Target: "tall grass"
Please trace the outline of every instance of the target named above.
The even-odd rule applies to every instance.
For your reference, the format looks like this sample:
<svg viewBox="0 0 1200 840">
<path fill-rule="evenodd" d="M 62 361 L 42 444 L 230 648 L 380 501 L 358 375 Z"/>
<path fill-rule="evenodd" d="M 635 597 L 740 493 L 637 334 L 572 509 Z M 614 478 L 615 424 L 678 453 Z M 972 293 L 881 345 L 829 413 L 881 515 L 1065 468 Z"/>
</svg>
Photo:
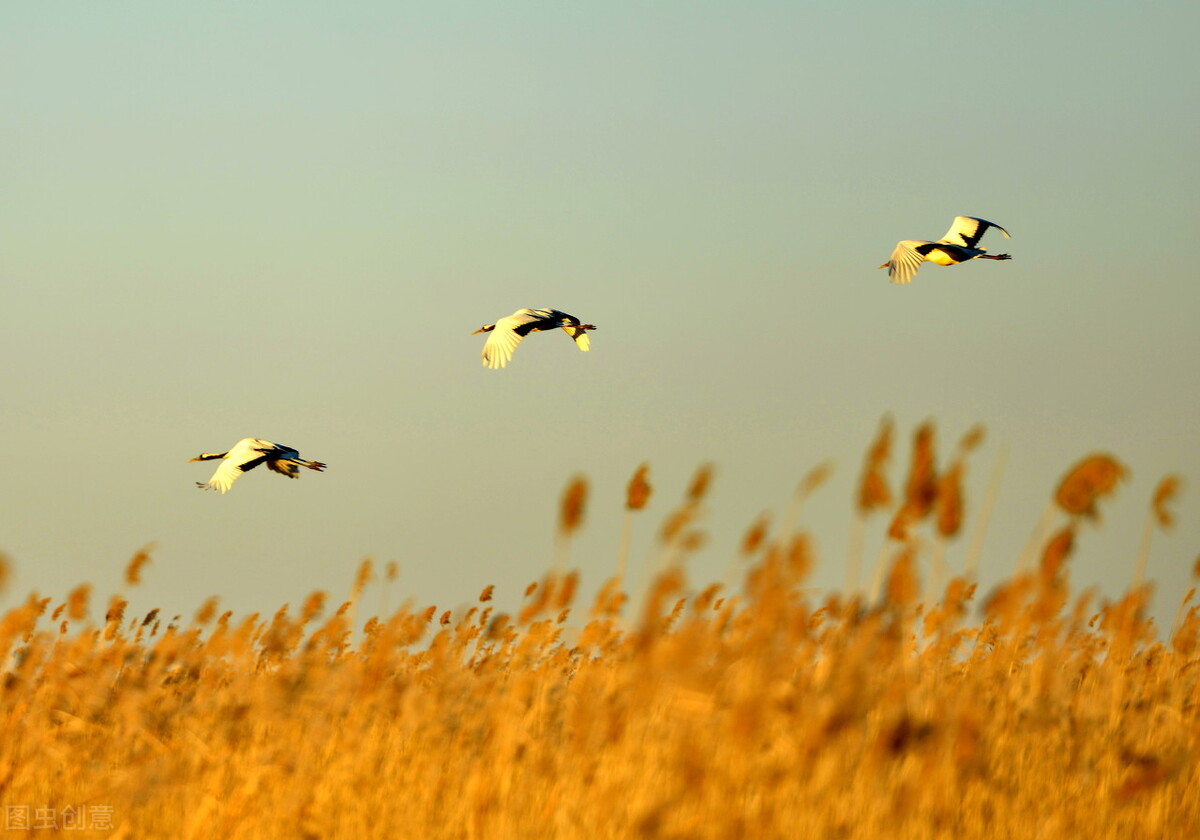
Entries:
<svg viewBox="0 0 1200 840">
<path fill-rule="evenodd" d="M 579 575 L 562 567 L 589 499 L 587 482 L 574 479 L 565 495 L 554 566 L 511 614 L 496 610 L 493 585 L 484 585 L 476 606 L 458 613 L 412 608 L 356 619 L 375 572 L 364 563 L 344 604 L 315 592 L 299 609 L 236 617 L 209 600 L 189 623 L 166 623 L 157 612 L 130 617 L 119 595 L 98 608 L 86 584 L 61 601 L 31 596 L 0 619 L 0 661 L 8 663 L 0 687 L 0 805 L 58 817 L 56 833 L 116 837 L 450 837 L 1179 838 L 1200 836 L 1200 613 L 1187 594 L 1169 637 L 1161 640 L 1145 615 L 1150 590 L 1140 579 L 1117 601 L 1099 603 L 1071 591 L 1069 571 L 1075 531 L 1115 489 L 1125 470 L 1111 455 L 1093 455 L 1069 471 L 1047 511 L 1025 567 L 984 598 L 968 577 L 948 577 L 938 590 L 923 585 L 919 569 L 955 527 L 956 482 L 977 439 L 959 445 L 946 471 L 935 469 L 931 426 L 916 435 L 910 479 L 895 493 L 883 477 L 887 446 L 871 447 L 857 503 L 860 517 L 886 511 L 894 520 L 873 601 L 856 588 L 818 600 L 804 585 L 815 560 L 791 510 L 773 534 L 767 518 L 754 523 L 743 542 L 737 591 L 687 580 L 687 557 L 704 539 L 696 523 L 713 473 L 704 467 L 660 532 L 662 561 L 633 615 L 626 596 L 625 545 L 651 493 L 645 468 L 630 482 L 617 571 L 590 604 L 578 604 Z M 1154 527 L 1167 527 L 1177 482 L 1160 488 L 1151 507 Z M 68 808 L 111 818 L 68 833 L 62 826 Z M 146 548 L 129 564 L 129 585 L 153 568 Z M 824 479 L 819 470 L 800 484 L 795 506 Z"/>
</svg>

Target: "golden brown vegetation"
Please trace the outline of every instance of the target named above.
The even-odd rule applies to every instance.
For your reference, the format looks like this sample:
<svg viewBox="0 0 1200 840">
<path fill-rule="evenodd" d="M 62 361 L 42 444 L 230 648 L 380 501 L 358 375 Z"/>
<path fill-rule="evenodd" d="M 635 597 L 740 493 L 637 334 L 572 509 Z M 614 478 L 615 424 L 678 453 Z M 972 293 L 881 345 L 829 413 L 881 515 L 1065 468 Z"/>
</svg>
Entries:
<svg viewBox="0 0 1200 840">
<path fill-rule="evenodd" d="M 126 598 L 112 595 L 101 623 L 90 620 L 91 589 L 81 585 L 60 604 L 33 595 L 0 619 L 1 805 L 55 810 L 59 821 L 93 810 L 111 820 L 74 833 L 108 837 L 747 838 L 1180 838 L 1200 835 L 1200 612 L 1186 597 L 1165 640 L 1145 617 L 1149 588 L 1138 585 L 1111 604 L 1070 592 L 1069 562 L 1076 535 L 1126 470 L 1107 455 L 1084 460 L 1055 495 L 1067 524 L 1037 544 L 1036 561 L 982 599 L 969 577 L 951 577 L 936 594 L 922 587 L 920 568 L 929 545 L 956 535 L 962 516 L 961 472 L 980 434 L 960 445 L 945 472 L 937 471 L 932 425 L 918 432 L 905 489 L 876 603 L 850 593 L 818 599 L 804 585 L 813 561 L 807 536 L 759 519 L 742 540 L 744 580 L 737 592 L 688 584 L 684 560 L 704 538 L 696 523 L 714 474 L 703 467 L 660 533 L 664 560 L 635 619 L 626 615 L 623 578 L 611 578 L 585 612 L 577 605 L 579 576 L 556 569 L 528 588 L 514 615 L 498 610 L 495 599 L 513 586 L 484 585 L 476 606 L 461 613 L 414 607 L 355 623 L 355 606 L 375 575 L 369 562 L 359 567 L 350 600 L 334 607 L 316 592 L 298 610 L 236 618 L 210 599 L 189 624 L 126 614 Z M 867 459 L 857 505 L 862 516 L 893 504 L 883 470 L 892 436 L 887 422 Z M 577 479 L 567 487 L 560 525 L 560 552 L 582 523 L 588 485 Z M 643 466 L 628 490 L 626 525 L 651 492 Z M 1154 523 L 1171 524 L 1165 507 L 1179 485 L 1172 478 L 1150 503 Z M 127 582 L 136 583 L 150 556 L 145 549 L 131 563 Z M 801 482 L 800 499 L 824 480 L 824 467 Z"/>
</svg>

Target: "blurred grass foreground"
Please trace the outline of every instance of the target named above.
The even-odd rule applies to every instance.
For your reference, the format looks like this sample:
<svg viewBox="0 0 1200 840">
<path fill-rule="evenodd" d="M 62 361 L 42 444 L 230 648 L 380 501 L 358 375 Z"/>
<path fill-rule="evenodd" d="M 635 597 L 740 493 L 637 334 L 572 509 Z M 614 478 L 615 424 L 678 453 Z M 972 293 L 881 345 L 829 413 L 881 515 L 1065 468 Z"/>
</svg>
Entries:
<svg viewBox="0 0 1200 840">
<path fill-rule="evenodd" d="M 297 610 L 237 618 L 208 601 L 188 626 L 126 613 L 125 599 L 112 595 L 102 621 L 91 619 L 91 589 L 83 584 L 60 603 L 32 595 L 0 619 L 0 713 L 0 816 L 8 833 L 143 838 L 542 838 L 1179 838 L 1200 836 L 1200 615 L 1188 592 L 1168 633 L 1146 618 L 1150 587 L 1142 580 L 1152 532 L 1170 526 L 1177 479 L 1164 478 L 1149 506 L 1143 548 L 1125 596 L 1102 604 L 1070 590 L 1069 563 L 1075 534 L 1122 481 L 1126 469 L 1108 454 L 1089 455 L 1065 473 L 1012 576 L 984 598 L 973 581 L 976 556 L 960 577 L 947 574 L 940 551 L 962 526 L 962 469 L 983 434 L 973 429 L 937 469 L 931 424 L 916 430 L 906 483 L 893 489 L 886 477 L 894 430 L 886 419 L 864 460 L 845 590 L 817 602 L 804 583 L 813 563 L 808 536 L 792 530 L 804 497 L 824 481 L 824 467 L 808 474 L 779 522 L 755 521 L 742 540 L 738 587 L 688 583 L 686 558 L 704 539 L 697 524 L 712 472 L 702 467 L 659 531 L 660 565 L 634 613 L 625 590 L 628 535 L 653 491 L 644 465 L 630 481 L 617 571 L 590 604 L 577 604 L 578 574 L 566 571 L 569 544 L 589 504 L 586 480 L 574 479 L 563 496 L 556 564 L 510 614 L 497 610 L 488 584 L 470 610 L 400 609 L 393 615 L 355 618 L 373 571 L 365 562 L 344 604 L 316 592 Z M 861 523 L 874 516 L 890 516 L 889 542 L 860 585 Z M 128 565 L 127 583 L 136 586 L 149 557 L 142 551 Z M 922 586 L 917 567 L 928 560 L 930 585 Z"/>
</svg>

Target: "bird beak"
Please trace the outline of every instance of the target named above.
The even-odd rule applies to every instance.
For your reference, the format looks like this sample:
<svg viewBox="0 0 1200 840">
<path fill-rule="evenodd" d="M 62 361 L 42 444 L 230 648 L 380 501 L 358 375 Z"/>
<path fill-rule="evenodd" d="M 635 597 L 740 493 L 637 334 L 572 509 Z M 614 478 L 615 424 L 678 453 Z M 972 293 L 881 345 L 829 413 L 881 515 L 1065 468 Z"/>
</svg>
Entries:
<svg viewBox="0 0 1200 840">
<path fill-rule="evenodd" d="M 885 263 L 877 267 L 880 269 L 887 268 L 889 265 L 889 263 Z"/>
<path fill-rule="evenodd" d="M 198 456 L 188 460 L 189 463 L 192 462 L 200 461 L 202 459 Z"/>
<path fill-rule="evenodd" d="M 486 331 L 482 328 L 480 328 L 473 332 L 472 335 L 479 334 Z"/>
</svg>

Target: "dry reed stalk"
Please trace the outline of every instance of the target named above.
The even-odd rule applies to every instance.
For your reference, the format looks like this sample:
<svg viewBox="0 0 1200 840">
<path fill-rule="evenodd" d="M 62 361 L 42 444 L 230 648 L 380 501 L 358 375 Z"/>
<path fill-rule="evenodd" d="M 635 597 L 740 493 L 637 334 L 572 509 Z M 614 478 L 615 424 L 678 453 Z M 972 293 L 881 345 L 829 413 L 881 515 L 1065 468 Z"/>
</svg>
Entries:
<svg viewBox="0 0 1200 840">
<path fill-rule="evenodd" d="M 974 580 L 977 576 L 986 530 L 997 498 L 1007 459 L 1008 452 L 1006 444 L 999 448 L 993 469 L 986 488 L 969 542 L 963 576 L 968 580 Z"/>
<path fill-rule="evenodd" d="M 887 567 L 887 560 L 891 543 L 885 542 L 880 548 L 873 566 L 872 575 L 867 589 L 866 604 L 871 605 L 877 604 L 881 593 Z"/>
<path fill-rule="evenodd" d="M 649 577 L 652 578 L 664 569 L 678 566 L 689 552 L 697 551 L 705 545 L 707 537 L 703 531 L 689 527 L 700 518 L 703 512 L 702 502 L 710 490 L 715 470 L 711 464 L 702 464 L 697 470 L 689 484 L 682 506 L 668 515 L 660 530 L 661 552 L 656 562 L 648 565 L 650 570 Z"/>
<path fill-rule="evenodd" d="M 1187 593 L 1177 609 L 1170 633 L 1168 638 L 1173 638 L 1184 620 L 1184 613 L 1188 604 L 1196 594 L 1196 588 L 1194 585 Z M 1193 580 L 1200 580 L 1200 556 L 1198 556 L 1194 562 L 1191 572 Z"/>
<path fill-rule="evenodd" d="M 1053 496 L 1044 509 L 1019 558 L 1017 569 L 1017 575 L 1025 574 L 1048 535 L 1060 511 L 1073 518 L 1083 518 L 1095 521 L 1099 520 L 1098 502 L 1113 493 L 1118 482 L 1128 477 L 1128 469 L 1110 455 L 1101 453 L 1087 456 L 1073 466 L 1060 481 Z"/>
<path fill-rule="evenodd" d="M 917 541 L 915 527 L 933 511 L 938 495 L 939 488 L 935 463 L 934 444 L 934 427 L 932 421 L 927 421 L 918 427 L 914 434 L 912 456 L 909 474 L 905 487 L 905 499 L 893 517 L 888 530 L 888 538 L 913 546 Z M 868 593 L 868 603 L 876 603 L 884 577 L 888 547 L 885 542 L 875 562 Z M 862 507 L 862 497 L 866 494 L 860 494 L 860 511 Z"/>
<path fill-rule="evenodd" d="M 350 600 L 356 602 L 360 599 L 367 585 L 374 579 L 373 562 L 371 558 L 367 557 L 360 562 L 351 591 Z"/>
<path fill-rule="evenodd" d="M 150 552 L 154 549 L 154 544 L 150 543 L 142 548 L 132 557 L 125 570 L 125 580 L 127 584 L 132 586 L 140 584 L 142 570 L 145 565 L 150 562 Z"/>
<path fill-rule="evenodd" d="M 937 473 L 934 450 L 934 426 L 932 421 L 927 421 L 918 427 L 914 434 L 912 458 L 909 475 L 905 488 L 905 499 L 904 506 L 910 509 L 918 520 L 923 519 L 932 511 L 937 495 Z"/>
<path fill-rule="evenodd" d="M 624 580 L 627 574 L 629 545 L 631 537 L 633 513 L 644 509 L 652 493 L 652 488 L 648 481 L 648 463 L 643 463 L 636 470 L 627 487 L 625 511 L 623 518 L 616 575 L 619 580 Z"/>
<path fill-rule="evenodd" d="M 885 586 L 885 604 L 902 612 L 906 611 L 917 603 L 921 593 L 921 589 L 916 572 L 914 551 L 910 546 L 901 551 L 894 561 Z"/>
<path fill-rule="evenodd" d="M 1187 607 L 1195 595 L 1197 589 L 1193 588 L 1188 592 L 1177 611 L 1169 637 L 1172 650 L 1190 660 L 1200 648 L 1200 607 Z"/>
<path fill-rule="evenodd" d="M 780 519 L 776 542 L 785 543 L 791 536 L 800 517 L 804 503 L 810 495 L 827 482 L 832 473 L 832 463 L 826 461 L 809 470 L 801 480 L 794 491 L 784 512 Z"/>
<path fill-rule="evenodd" d="M 1028 572 L 1039 549 L 1044 543 L 1058 517 L 1059 508 L 1053 499 L 1046 503 L 1024 547 L 1018 557 L 1015 573 L 1018 577 Z"/>
<path fill-rule="evenodd" d="M 395 561 L 389 561 L 385 564 L 383 584 L 380 588 L 378 602 L 378 611 L 380 615 L 388 613 L 391 609 L 392 600 L 391 599 L 393 584 L 398 580 L 400 572 L 399 564 Z"/>
<path fill-rule="evenodd" d="M 575 476 L 569 482 L 563 493 L 560 505 L 560 514 L 555 539 L 554 568 L 560 572 L 567 567 L 569 560 L 569 541 L 582 525 L 586 509 L 588 494 L 588 481 L 582 476 Z"/>
<path fill-rule="evenodd" d="M 548 609 L 551 603 L 559 575 L 555 570 L 546 573 L 540 584 L 532 585 L 526 589 L 527 602 L 518 615 L 518 623 L 523 626 L 528 624 Z M 532 600 L 528 597 L 532 595 Z"/>
<path fill-rule="evenodd" d="M 885 415 L 880 422 L 879 430 L 866 455 L 859 484 L 848 552 L 845 590 L 848 597 L 852 597 L 858 592 L 861 573 L 862 554 L 866 521 L 873 512 L 891 506 L 892 494 L 886 479 L 885 472 L 890 456 L 894 426 L 891 416 Z"/>
<path fill-rule="evenodd" d="M 862 556 L 865 541 L 866 517 L 856 512 L 852 517 L 848 547 L 844 585 L 844 591 L 847 597 L 851 598 L 858 594 L 861 575 Z"/>
<path fill-rule="evenodd" d="M 570 606 L 573 602 L 576 593 L 578 589 L 579 579 L 579 572 L 574 570 L 561 577 L 559 583 L 558 590 L 553 601 L 553 607 L 561 611 Z"/>
<path fill-rule="evenodd" d="M 985 435 L 983 424 L 976 424 L 965 433 L 956 446 L 950 467 L 938 477 L 934 510 L 936 536 L 931 557 L 931 591 L 935 594 L 940 591 L 948 575 L 948 569 L 945 562 L 945 553 L 948 542 L 957 537 L 962 528 L 964 512 L 963 486 L 966 456 L 981 446 Z"/>
<path fill-rule="evenodd" d="M 1152 534 L 1155 525 L 1168 532 L 1174 525 L 1174 514 L 1167 507 L 1178 495 L 1182 482 L 1177 476 L 1169 475 L 1164 477 L 1156 488 L 1144 525 L 1143 534 L 1135 566 L 1132 584 L 1134 588 L 1140 587 L 1144 580 L 1145 571 L 1149 556 Z"/>
<path fill-rule="evenodd" d="M 963 496 L 962 485 L 965 468 L 962 459 L 956 459 L 948 470 L 938 477 L 936 497 L 934 508 L 935 536 L 931 557 L 931 600 L 941 589 L 948 576 L 945 554 L 948 541 L 956 537 L 961 529 L 963 517 Z"/>
</svg>

